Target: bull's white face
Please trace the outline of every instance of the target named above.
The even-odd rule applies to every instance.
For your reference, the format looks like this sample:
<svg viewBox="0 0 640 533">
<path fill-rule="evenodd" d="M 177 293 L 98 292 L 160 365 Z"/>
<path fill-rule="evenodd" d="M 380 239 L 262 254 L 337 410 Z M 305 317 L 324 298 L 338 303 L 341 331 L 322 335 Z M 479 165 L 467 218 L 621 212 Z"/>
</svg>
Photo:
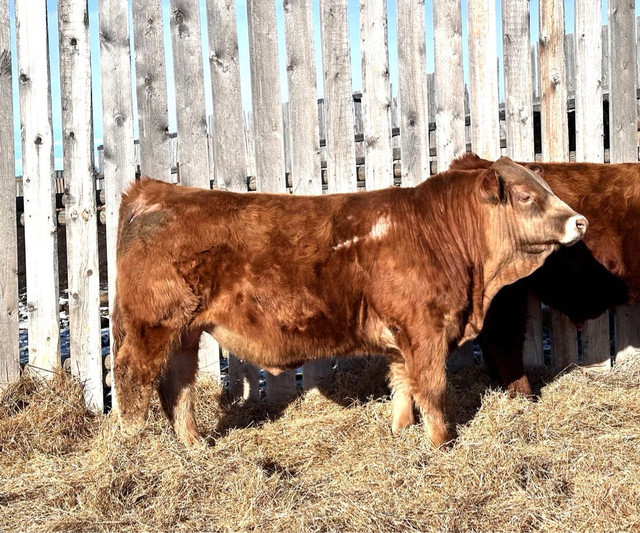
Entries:
<svg viewBox="0 0 640 533">
<path fill-rule="evenodd" d="M 536 171 L 536 167 L 529 169 L 514 163 L 506 158 L 501 158 L 488 171 L 496 173 L 500 203 L 505 211 L 506 225 L 509 231 L 511 241 L 519 251 L 535 254 L 554 251 L 559 245 L 571 246 L 583 238 L 588 227 L 588 223 L 585 217 L 577 213 L 553 193 L 548 185 Z"/>
<path fill-rule="evenodd" d="M 527 276 L 542 265 L 545 259 L 560 246 L 574 244 L 584 236 L 588 226 L 586 218 L 576 212 L 553 193 L 549 186 L 536 172 L 515 163 L 504 156 L 488 169 L 483 185 L 485 194 L 491 204 L 489 222 L 485 228 L 485 236 L 490 258 L 486 265 L 485 282 L 494 287 L 485 294 L 490 298 L 498 288 Z"/>
</svg>

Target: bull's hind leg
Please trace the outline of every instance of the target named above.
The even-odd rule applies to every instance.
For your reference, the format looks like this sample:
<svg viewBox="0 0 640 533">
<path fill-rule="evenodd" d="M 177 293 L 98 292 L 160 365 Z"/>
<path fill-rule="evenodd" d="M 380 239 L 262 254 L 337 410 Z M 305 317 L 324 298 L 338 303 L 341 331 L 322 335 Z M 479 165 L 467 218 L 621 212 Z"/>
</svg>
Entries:
<svg viewBox="0 0 640 533">
<path fill-rule="evenodd" d="M 196 339 L 195 345 L 174 350 L 170 356 L 166 370 L 159 384 L 158 390 L 163 408 L 167 416 L 173 425 L 175 433 L 182 442 L 189 446 L 195 445 L 200 442 L 200 438 L 194 414 L 193 397 L 193 389 L 198 369 L 198 343 Z"/>
<path fill-rule="evenodd" d="M 164 328 L 139 327 L 135 329 L 127 328 L 127 333 L 116 355 L 114 366 L 114 378 L 120 424 L 123 432 L 128 435 L 133 435 L 142 429 L 145 425 L 151 394 L 162 373 L 175 338 L 175 333 L 171 330 Z"/>
<path fill-rule="evenodd" d="M 413 408 L 414 407 L 412 395 L 410 391 L 410 382 L 407 380 L 405 362 L 392 362 L 390 365 L 390 384 L 392 391 L 392 408 L 393 412 L 392 419 L 392 433 L 395 434 L 399 431 L 415 423 Z"/>
</svg>

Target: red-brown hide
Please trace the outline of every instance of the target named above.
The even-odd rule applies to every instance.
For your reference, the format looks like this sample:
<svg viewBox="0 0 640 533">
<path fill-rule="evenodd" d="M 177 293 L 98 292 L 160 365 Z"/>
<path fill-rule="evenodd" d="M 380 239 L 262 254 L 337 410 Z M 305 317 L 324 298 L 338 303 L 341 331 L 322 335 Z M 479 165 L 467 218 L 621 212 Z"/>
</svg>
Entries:
<svg viewBox="0 0 640 533">
<path fill-rule="evenodd" d="M 497 370 L 505 386 L 514 393 L 530 394 L 531 390 L 523 369 L 522 352 L 526 322 L 526 300 L 528 291 L 533 291 L 546 303 L 567 315 L 577 324 L 596 317 L 612 306 L 640 301 L 640 163 L 610 164 L 582 163 L 536 163 L 525 163 L 525 165 L 541 171 L 544 178 L 558 196 L 574 209 L 585 215 L 591 224 L 582 242 L 570 248 L 564 248 L 550 256 L 543 266 L 531 276 L 501 291 L 495 299 L 488 313 L 480 340 L 489 365 Z M 492 163 L 470 152 L 452 163 L 451 168 L 456 170 L 489 168 Z"/>
<path fill-rule="evenodd" d="M 394 394 L 394 431 L 413 422 L 413 402 L 423 410 L 429 438 L 437 446 L 450 439 L 443 416 L 446 356 L 459 344 L 479 333 L 490 301 L 501 287 L 531 273 L 560 243 L 571 244 L 583 236 L 587 222 L 557 198 L 536 174 L 503 157 L 489 169 L 472 172 L 447 172 L 429 179 L 418 187 L 312 197 L 206 191 L 145 179 L 132 185 L 123 198 L 120 214 L 117 261 L 115 384 L 122 427 L 129 432 L 143 424 L 154 384 L 179 437 L 189 444 L 198 440 L 190 391 L 197 371 L 197 340 L 201 330 L 209 330 L 221 345 L 245 360 L 272 371 L 295 367 L 309 360 L 333 356 L 382 353 L 390 357 L 390 378 Z"/>
</svg>

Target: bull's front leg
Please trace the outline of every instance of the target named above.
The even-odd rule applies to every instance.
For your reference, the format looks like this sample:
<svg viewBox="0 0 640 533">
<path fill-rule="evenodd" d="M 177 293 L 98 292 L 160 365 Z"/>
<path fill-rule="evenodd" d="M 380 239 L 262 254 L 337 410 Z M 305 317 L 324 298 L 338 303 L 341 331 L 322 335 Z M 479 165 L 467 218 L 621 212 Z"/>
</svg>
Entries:
<svg viewBox="0 0 640 533">
<path fill-rule="evenodd" d="M 426 338 L 413 338 L 409 348 L 403 351 L 405 366 L 403 385 L 409 393 L 420 410 L 425 427 L 427 435 L 435 447 L 439 447 L 451 440 L 452 436 L 447 427 L 444 414 L 446 389 L 446 367 L 447 345 L 445 338 L 434 337 Z M 396 407 L 394 403 L 394 425 L 396 421 L 396 414 L 407 413 L 407 405 L 404 401 L 403 408 L 396 413 Z M 405 417 L 400 419 L 407 423 L 409 418 Z"/>
<path fill-rule="evenodd" d="M 406 366 L 404 361 L 395 361 L 390 364 L 389 378 L 389 382 L 392 393 L 392 433 L 395 435 L 401 430 L 415 423 L 413 398 L 410 388 L 410 383 L 407 379 L 406 372 Z"/>
</svg>

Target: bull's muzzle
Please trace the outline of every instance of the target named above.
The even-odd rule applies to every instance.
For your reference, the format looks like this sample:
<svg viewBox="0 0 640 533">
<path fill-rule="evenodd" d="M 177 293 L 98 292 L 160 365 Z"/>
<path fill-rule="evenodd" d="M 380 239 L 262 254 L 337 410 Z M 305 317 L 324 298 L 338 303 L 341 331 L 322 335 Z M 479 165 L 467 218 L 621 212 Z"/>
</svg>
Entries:
<svg viewBox="0 0 640 533">
<path fill-rule="evenodd" d="M 567 219 L 565 226 L 565 230 L 563 238 L 559 242 L 566 246 L 571 246 L 583 238 L 588 228 L 588 221 L 584 216 L 577 214 Z"/>
</svg>

